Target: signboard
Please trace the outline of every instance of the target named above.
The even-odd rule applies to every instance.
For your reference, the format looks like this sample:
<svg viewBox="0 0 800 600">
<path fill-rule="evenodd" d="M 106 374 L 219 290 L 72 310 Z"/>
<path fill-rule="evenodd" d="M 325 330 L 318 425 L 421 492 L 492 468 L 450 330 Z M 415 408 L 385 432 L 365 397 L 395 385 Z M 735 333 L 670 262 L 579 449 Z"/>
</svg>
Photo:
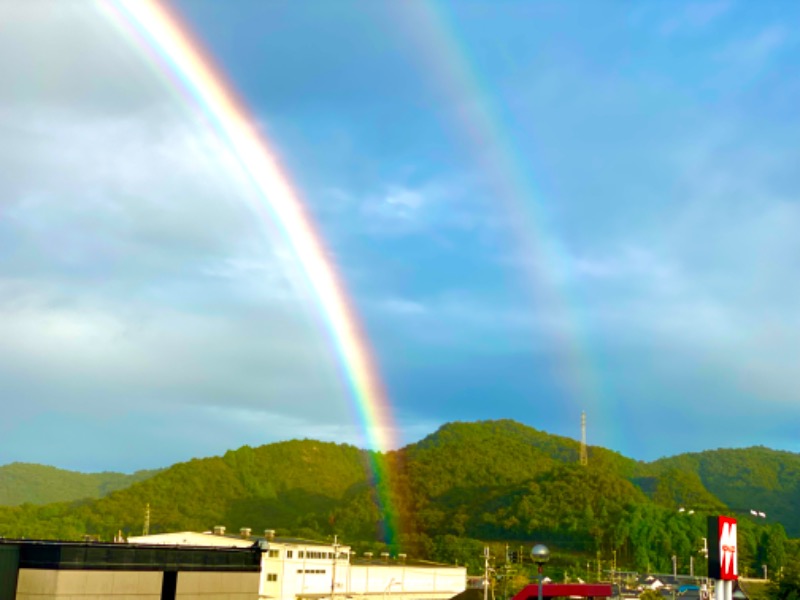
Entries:
<svg viewBox="0 0 800 600">
<path fill-rule="evenodd" d="M 708 521 L 708 540 L 709 544 L 708 561 L 708 573 L 710 578 L 726 581 L 738 580 L 737 553 L 737 521 L 733 518 L 721 516 L 709 516 Z"/>
</svg>

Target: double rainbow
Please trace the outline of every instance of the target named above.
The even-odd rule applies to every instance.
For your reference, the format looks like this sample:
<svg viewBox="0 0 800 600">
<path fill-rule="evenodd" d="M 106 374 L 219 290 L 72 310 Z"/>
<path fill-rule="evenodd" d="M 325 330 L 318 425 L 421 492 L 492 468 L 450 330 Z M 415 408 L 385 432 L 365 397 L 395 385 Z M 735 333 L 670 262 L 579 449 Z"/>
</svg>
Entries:
<svg viewBox="0 0 800 600">
<path fill-rule="evenodd" d="M 251 207 L 258 217 L 278 225 L 304 273 L 337 353 L 342 372 L 350 389 L 370 449 L 372 475 L 384 518 L 385 535 L 394 542 L 398 527 L 396 513 L 390 505 L 391 483 L 383 454 L 395 446 L 393 418 L 366 340 L 334 265 L 287 174 L 282 172 L 268 141 L 254 126 L 248 110 L 222 73 L 202 50 L 202 46 L 178 17 L 153 0 L 107 0 L 101 5 L 160 72 L 168 74 L 171 85 L 200 109 L 220 140 L 225 143 L 256 192 L 250 201 Z"/>
</svg>

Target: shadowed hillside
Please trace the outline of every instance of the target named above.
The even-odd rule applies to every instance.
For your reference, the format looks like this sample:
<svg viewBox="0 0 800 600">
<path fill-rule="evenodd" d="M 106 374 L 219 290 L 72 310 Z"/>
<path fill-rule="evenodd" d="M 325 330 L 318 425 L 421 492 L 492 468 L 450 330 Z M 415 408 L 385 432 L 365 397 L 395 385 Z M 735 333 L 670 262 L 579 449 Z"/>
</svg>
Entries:
<svg viewBox="0 0 800 600">
<path fill-rule="evenodd" d="M 14 463 L 0 467 L 0 505 L 14 506 L 26 503 L 41 504 L 90 498 L 98 498 L 153 476 L 158 470 L 143 470 L 129 475 L 115 472 L 87 473 L 75 472 L 37 464 L 23 463 Z"/>
</svg>

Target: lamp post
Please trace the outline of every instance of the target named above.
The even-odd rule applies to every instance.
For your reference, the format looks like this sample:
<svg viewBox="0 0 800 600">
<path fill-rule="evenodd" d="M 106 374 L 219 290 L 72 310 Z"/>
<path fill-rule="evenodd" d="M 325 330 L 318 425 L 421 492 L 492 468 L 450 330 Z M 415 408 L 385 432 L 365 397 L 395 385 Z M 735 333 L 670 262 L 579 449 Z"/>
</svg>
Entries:
<svg viewBox="0 0 800 600">
<path fill-rule="evenodd" d="M 531 556 L 534 563 L 538 564 L 538 575 L 539 579 L 538 586 L 538 600 L 543 600 L 543 565 L 548 562 L 550 555 L 550 551 L 545 545 L 538 544 L 533 547 L 531 552 Z"/>
</svg>

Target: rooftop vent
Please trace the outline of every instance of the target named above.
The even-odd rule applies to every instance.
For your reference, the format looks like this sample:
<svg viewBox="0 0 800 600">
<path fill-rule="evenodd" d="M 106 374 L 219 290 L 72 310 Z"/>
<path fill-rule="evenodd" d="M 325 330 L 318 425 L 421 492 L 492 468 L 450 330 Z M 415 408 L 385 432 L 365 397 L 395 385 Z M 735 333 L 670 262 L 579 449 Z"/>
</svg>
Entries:
<svg viewBox="0 0 800 600">
<path fill-rule="evenodd" d="M 407 556 L 407 554 L 405 553 L 399 553 L 397 556 L 397 558 L 400 562 L 405 563 Z"/>
<path fill-rule="evenodd" d="M 251 534 L 251 528 L 241 528 L 240 530 L 240 534 L 241 538 L 246 540 L 250 538 Z"/>
<path fill-rule="evenodd" d="M 267 529 L 264 531 L 264 535 L 265 539 L 270 540 L 274 540 L 275 536 L 275 530 L 273 529 Z"/>
<path fill-rule="evenodd" d="M 382 552 L 381 554 L 381 558 L 386 562 L 388 562 L 390 557 L 390 553 L 388 552 Z"/>
<path fill-rule="evenodd" d="M 226 527 L 224 526 L 214 526 L 213 530 L 213 534 L 217 536 L 223 536 L 225 535 Z"/>
<path fill-rule="evenodd" d="M 372 559 L 373 557 L 373 552 L 364 552 L 364 557 L 368 559 Z"/>
</svg>

